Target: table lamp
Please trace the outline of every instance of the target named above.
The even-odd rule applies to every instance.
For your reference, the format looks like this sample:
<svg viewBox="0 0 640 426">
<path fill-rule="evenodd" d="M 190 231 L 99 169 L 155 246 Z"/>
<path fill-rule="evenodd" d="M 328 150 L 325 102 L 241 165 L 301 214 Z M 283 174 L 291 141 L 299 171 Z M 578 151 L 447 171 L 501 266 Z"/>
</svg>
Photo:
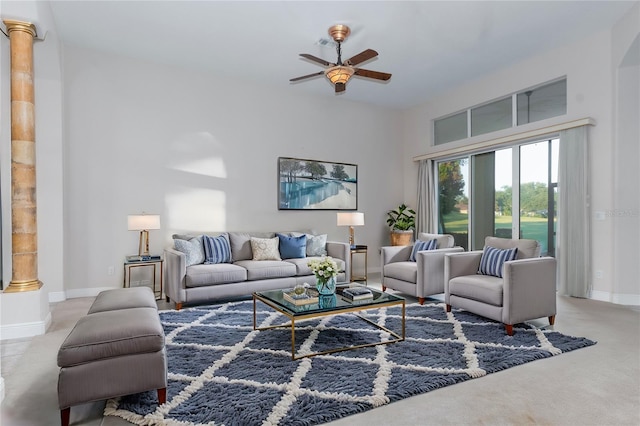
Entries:
<svg viewBox="0 0 640 426">
<path fill-rule="evenodd" d="M 341 213 L 340 211 L 337 215 L 337 226 L 349 226 L 349 243 L 351 248 L 355 247 L 354 230 L 353 226 L 364 226 L 364 213 L 360 212 L 347 212 Z"/>
<path fill-rule="evenodd" d="M 128 230 L 133 231 L 140 231 L 139 247 L 138 254 L 139 258 L 150 256 L 149 251 L 149 230 L 155 230 L 160 229 L 160 215 L 144 214 L 138 215 L 128 215 Z"/>
</svg>

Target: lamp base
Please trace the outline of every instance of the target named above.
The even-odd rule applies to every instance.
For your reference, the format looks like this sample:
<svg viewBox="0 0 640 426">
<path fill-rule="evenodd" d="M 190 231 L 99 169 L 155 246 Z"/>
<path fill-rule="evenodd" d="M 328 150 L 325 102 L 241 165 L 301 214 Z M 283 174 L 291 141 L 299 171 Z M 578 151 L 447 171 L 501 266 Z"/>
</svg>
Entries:
<svg viewBox="0 0 640 426">
<path fill-rule="evenodd" d="M 148 230 L 143 230 L 141 231 L 140 232 L 139 247 L 138 256 L 141 257 L 149 257 L 149 234 Z"/>
</svg>

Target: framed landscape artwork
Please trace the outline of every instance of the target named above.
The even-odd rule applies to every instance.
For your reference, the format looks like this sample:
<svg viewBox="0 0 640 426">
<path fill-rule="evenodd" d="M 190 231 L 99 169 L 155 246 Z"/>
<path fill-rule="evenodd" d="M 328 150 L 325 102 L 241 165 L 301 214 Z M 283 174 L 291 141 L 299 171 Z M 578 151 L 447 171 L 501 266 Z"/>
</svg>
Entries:
<svg viewBox="0 0 640 426">
<path fill-rule="evenodd" d="M 357 165 L 351 164 L 282 157 L 278 157 L 278 209 L 283 210 L 357 210 Z"/>
</svg>

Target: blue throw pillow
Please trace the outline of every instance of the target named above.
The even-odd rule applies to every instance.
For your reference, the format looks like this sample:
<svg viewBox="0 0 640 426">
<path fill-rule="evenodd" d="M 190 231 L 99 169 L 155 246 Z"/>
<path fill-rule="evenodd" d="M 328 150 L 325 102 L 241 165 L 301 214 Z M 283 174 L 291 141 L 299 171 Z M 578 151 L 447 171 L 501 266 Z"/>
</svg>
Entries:
<svg viewBox="0 0 640 426">
<path fill-rule="evenodd" d="M 306 257 L 306 249 L 307 239 L 306 235 L 302 235 L 297 237 L 289 236 L 282 234 L 278 233 L 277 235 L 279 239 L 279 248 L 281 259 L 304 258 Z"/>
<path fill-rule="evenodd" d="M 515 260 L 517 255 L 517 248 L 507 249 L 500 249 L 488 246 L 485 246 L 482 255 L 478 272 L 478 274 L 495 276 L 501 278 L 503 277 L 503 262 Z"/>
<path fill-rule="evenodd" d="M 216 237 L 206 236 L 208 235 L 203 236 L 203 241 L 205 256 L 205 264 L 231 263 L 232 261 L 231 251 L 229 241 L 225 234 Z"/>
<path fill-rule="evenodd" d="M 433 250 L 437 249 L 437 239 L 427 241 L 417 240 L 414 245 L 410 256 L 409 261 L 416 262 L 416 256 L 418 251 Z"/>
</svg>

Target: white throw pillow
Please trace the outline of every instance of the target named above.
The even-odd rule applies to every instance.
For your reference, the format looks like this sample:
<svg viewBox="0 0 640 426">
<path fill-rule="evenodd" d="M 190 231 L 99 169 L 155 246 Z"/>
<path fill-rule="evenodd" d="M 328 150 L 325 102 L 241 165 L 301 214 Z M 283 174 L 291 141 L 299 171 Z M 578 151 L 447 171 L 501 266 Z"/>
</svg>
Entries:
<svg viewBox="0 0 640 426">
<path fill-rule="evenodd" d="M 251 237 L 251 246 L 253 254 L 253 260 L 281 260 L 279 249 L 279 237 L 269 238 L 261 238 Z"/>
</svg>

